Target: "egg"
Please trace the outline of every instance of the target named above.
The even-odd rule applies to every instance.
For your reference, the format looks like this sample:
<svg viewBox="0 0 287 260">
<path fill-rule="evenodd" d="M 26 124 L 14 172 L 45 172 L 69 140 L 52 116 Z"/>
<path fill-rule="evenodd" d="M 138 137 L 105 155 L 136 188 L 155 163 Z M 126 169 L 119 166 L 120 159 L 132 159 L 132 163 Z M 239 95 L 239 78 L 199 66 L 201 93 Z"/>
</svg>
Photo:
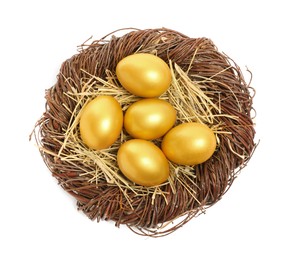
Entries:
<svg viewBox="0 0 287 260">
<path fill-rule="evenodd" d="M 212 130 L 206 125 L 199 123 L 183 123 L 171 129 L 164 137 L 161 146 L 162 150 L 168 159 L 173 162 L 182 165 L 194 165 L 202 163 L 209 159 L 213 154 L 216 148 L 216 138 Z"/>
<path fill-rule="evenodd" d="M 116 99 L 110 96 L 98 96 L 87 104 L 83 109 L 81 113 L 79 125 L 80 125 L 80 135 L 82 140 L 84 144 L 88 146 L 89 148 L 98 150 L 107 148 L 111 146 L 118 138 L 121 132 L 123 125 L 123 113 L 120 105 Z"/>
<path fill-rule="evenodd" d="M 144 97 L 157 97 L 164 93 L 167 90 L 171 83 L 171 72 L 169 67 L 165 61 L 158 57 L 152 54 L 144 53 L 136 53 L 128 56 L 124 58 L 117 64 L 116 69 L 116 75 L 119 81 L 123 87 L 131 93 L 137 96 Z"/>
<path fill-rule="evenodd" d="M 132 104 L 127 110 L 124 116 L 124 127 L 126 130 L 132 137 L 141 139 L 150 140 L 158 138 L 164 135 L 174 124 L 176 120 L 176 112 L 173 106 L 169 103 L 167 101 L 155 98 L 146 98 L 138 101 Z"/>
<path fill-rule="evenodd" d="M 161 149 L 151 142 L 146 140 L 138 139 L 132 139 L 127 141 L 120 146 L 117 156 L 117 160 L 119 168 L 124 175 L 130 180 L 135 183 L 139 185 L 146 186 L 156 186 L 161 184 L 167 180 L 169 176 L 169 163 Z"/>
</svg>

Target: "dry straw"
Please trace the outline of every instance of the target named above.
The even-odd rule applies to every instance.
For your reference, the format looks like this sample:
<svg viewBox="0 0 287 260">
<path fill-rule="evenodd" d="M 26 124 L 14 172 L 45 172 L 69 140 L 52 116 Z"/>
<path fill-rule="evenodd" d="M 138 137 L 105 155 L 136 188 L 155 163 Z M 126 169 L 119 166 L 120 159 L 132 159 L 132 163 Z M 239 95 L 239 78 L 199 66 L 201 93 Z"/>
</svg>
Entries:
<svg viewBox="0 0 287 260">
<path fill-rule="evenodd" d="M 37 123 L 33 132 L 44 161 L 61 186 L 77 200 L 77 205 L 89 218 L 99 220 L 114 220 L 117 226 L 125 224 L 138 234 L 153 236 L 160 236 L 169 234 L 218 201 L 228 189 L 239 172 L 246 164 L 252 155 L 255 147 L 254 138 L 255 133 L 252 118 L 252 97 L 253 89 L 245 81 L 239 67 L 227 56 L 219 52 L 211 40 L 204 38 L 190 38 L 178 32 L 167 29 L 155 29 L 143 30 L 131 29 L 121 37 L 116 37 L 113 33 L 100 40 L 81 45 L 78 53 L 63 63 L 55 85 L 46 91 L 46 111 Z M 119 83 L 115 75 L 115 67 L 123 57 L 138 52 L 153 53 L 169 63 L 172 74 L 172 83 L 168 91 L 160 97 L 170 102 L 177 111 L 177 124 L 185 122 L 200 122 L 209 125 L 217 135 L 217 149 L 211 159 L 202 164 L 192 167 L 182 166 L 170 163 L 170 176 L 167 182 L 157 187 L 144 187 L 136 185 L 125 178 L 118 169 L 116 158 L 117 151 L 120 145 L 131 137 L 123 130 L 119 139 L 110 148 L 99 151 L 90 150 L 82 142 L 79 136 L 79 120 L 82 108 L 92 99 L 100 95 L 112 95 L 119 101 L 124 111 L 139 98 L 128 93 Z M 160 145 L 161 140 L 157 139 L 154 144 Z"/>
</svg>

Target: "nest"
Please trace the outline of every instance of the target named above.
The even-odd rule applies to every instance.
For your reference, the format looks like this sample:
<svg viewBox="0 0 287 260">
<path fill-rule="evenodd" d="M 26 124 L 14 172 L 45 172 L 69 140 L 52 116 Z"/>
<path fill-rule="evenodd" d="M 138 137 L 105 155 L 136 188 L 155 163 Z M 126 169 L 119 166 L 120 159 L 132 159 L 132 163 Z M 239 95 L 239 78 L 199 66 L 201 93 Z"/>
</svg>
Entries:
<svg viewBox="0 0 287 260">
<path fill-rule="evenodd" d="M 79 53 L 62 63 L 55 85 L 46 91 L 46 110 L 37 122 L 33 133 L 44 161 L 54 177 L 58 180 L 61 187 L 77 200 L 77 205 L 91 220 L 113 220 L 117 226 L 126 225 L 138 234 L 157 236 L 169 234 L 216 203 L 224 194 L 232 184 L 235 178 L 251 157 L 255 147 L 252 100 L 254 92 L 249 83 L 246 83 L 240 69 L 233 60 L 221 53 L 209 38 L 190 38 L 178 32 L 167 29 L 150 29 L 144 30 L 130 29 L 127 33 L 119 37 L 112 33 L 99 40 L 79 45 Z M 170 67 L 172 74 L 172 83 L 168 91 L 160 97 L 170 102 L 177 111 L 177 124 L 185 122 L 201 122 L 211 127 L 216 135 L 217 143 L 216 151 L 208 161 L 194 166 L 182 166 L 170 163 L 170 176 L 167 182 L 157 187 L 145 187 L 132 183 L 123 176 L 117 167 L 116 156 L 119 146 L 131 137 L 123 130 L 120 137 L 110 148 L 99 151 L 90 150 L 82 142 L 79 136 L 79 119 L 82 107 L 92 99 L 99 95 L 112 95 L 118 100 L 124 111 L 139 98 L 127 92 L 120 84 L 115 75 L 116 64 L 123 58 L 136 52 L 152 53 L 163 59 Z M 157 139 L 153 142 L 159 146 L 162 139 Z"/>
</svg>

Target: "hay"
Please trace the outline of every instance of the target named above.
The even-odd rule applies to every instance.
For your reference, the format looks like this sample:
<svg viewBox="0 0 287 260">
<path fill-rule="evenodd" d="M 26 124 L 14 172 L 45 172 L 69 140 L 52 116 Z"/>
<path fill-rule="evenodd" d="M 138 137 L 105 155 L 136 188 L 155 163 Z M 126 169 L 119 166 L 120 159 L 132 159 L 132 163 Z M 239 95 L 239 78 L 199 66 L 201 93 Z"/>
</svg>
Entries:
<svg viewBox="0 0 287 260">
<path fill-rule="evenodd" d="M 56 84 L 46 91 L 46 110 L 36 125 L 34 132 L 39 149 L 47 166 L 63 188 L 76 198 L 78 207 L 91 219 L 102 220 L 114 220 L 117 227 L 124 223 L 138 234 L 157 236 L 169 234 L 218 201 L 228 189 L 239 172 L 249 160 L 256 146 L 253 140 L 255 133 L 252 120 L 252 88 L 245 81 L 239 67 L 227 56 L 219 52 L 211 40 L 204 38 L 190 38 L 178 32 L 167 29 L 136 30 L 135 29 L 120 37 L 110 35 L 98 41 L 81 45 L 78 53 L 64 62 L 61 67 Z M 161 97 L 171 103 L 177 111 L 177 124 L 185 122 L 200 122 L 209 125 L 217 136 L 217 149 L 211 159 L 202 164 L 192 167 L 180 166 L 170 162 L 170 176 L 167 182 L 157 187 L 142 187 L 127 180 L 119 171 L 116 160 L 117 151 L 120 145 L 131 137 L 123 130 L 119 139 L 110 148 L 99 151 L 90 150 L 83 144 L 79 136 L 79 121 L 81 110 L 90 100 L 99 95 L 112 95 L 118 100 L 124 111 L 134 102 L 141 98 L 132 95 L 122 88 L 115 75 L 115 67 L 122 58 L 136 52 L 154 53 L 167 62 L 172 71 L 172 85 Z M 154 144 L 160 145 L 161 139 L 157 139 Z"/>
</svg>

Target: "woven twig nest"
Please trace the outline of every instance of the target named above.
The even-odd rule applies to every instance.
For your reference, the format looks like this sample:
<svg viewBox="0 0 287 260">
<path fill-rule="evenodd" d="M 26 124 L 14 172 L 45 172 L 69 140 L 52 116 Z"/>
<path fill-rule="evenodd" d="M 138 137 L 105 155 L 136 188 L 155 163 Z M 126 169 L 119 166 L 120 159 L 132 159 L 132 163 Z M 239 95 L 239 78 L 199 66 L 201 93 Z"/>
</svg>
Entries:
<svg viewBox="0 0 287 260">
<path fill-rule="evenodd" d="M 219 52 L 211 40 L 206 38 L 190 38 L 178 32 L 167 29 L 156 29 L 140 30 L 132 29 L 119 38 L 112 33 L 100 40 L 80 46 L 79 53 L 66 60 L 62 65 L 55 85 L 46 91 L 46 110 L 36 125 L 34 132 L 41 153 L 46 164 L 63 189 L 76 198 L 78 207 L 92 220 L 113 220 L 117 226 L 124 224 L 140 234 L 152 235 L 156 236 L 168 234 L 176 229 L 217 202 L 231 185 L 236 176 L 249 160 L 255 147 L 254 138 L 255 133 L 252 118 L 252 95 L 254 91 L 244 79 L 239 67 L 227 56 Z M 129 105 L 139 99 L 128 92 L 120 85 L 115 73 L 116 66 L 120 60 L 127 56 L 138 52 L 143 53 L 151 53 L 161 58 L 169 65 L 173 75 L 171 87 L 160 97 L 171 103 L 177 111 L 176 125 L 186 122 L 200 122 L 208 125 L 216 133 L 217 147 L 212 157 L 204 163 L 193 166 L 182 166 L 170 162 L 170 176 L 168 181 L 157 187 L 145 187 L 132 183 L 122 175 L 117 165 L 116 157 L 120 144 L 132 138 L 123 130 L 119 139 L 108 149 L 97 151 L 87 148 L 81 141 L 79 134 L 79 117 L 81 109 L 88 101 L 100 95 L 111 95 L 117 99 L 125 112 Z M 159 146 L 162 139 L 152 141 Z"/>
</svg>

